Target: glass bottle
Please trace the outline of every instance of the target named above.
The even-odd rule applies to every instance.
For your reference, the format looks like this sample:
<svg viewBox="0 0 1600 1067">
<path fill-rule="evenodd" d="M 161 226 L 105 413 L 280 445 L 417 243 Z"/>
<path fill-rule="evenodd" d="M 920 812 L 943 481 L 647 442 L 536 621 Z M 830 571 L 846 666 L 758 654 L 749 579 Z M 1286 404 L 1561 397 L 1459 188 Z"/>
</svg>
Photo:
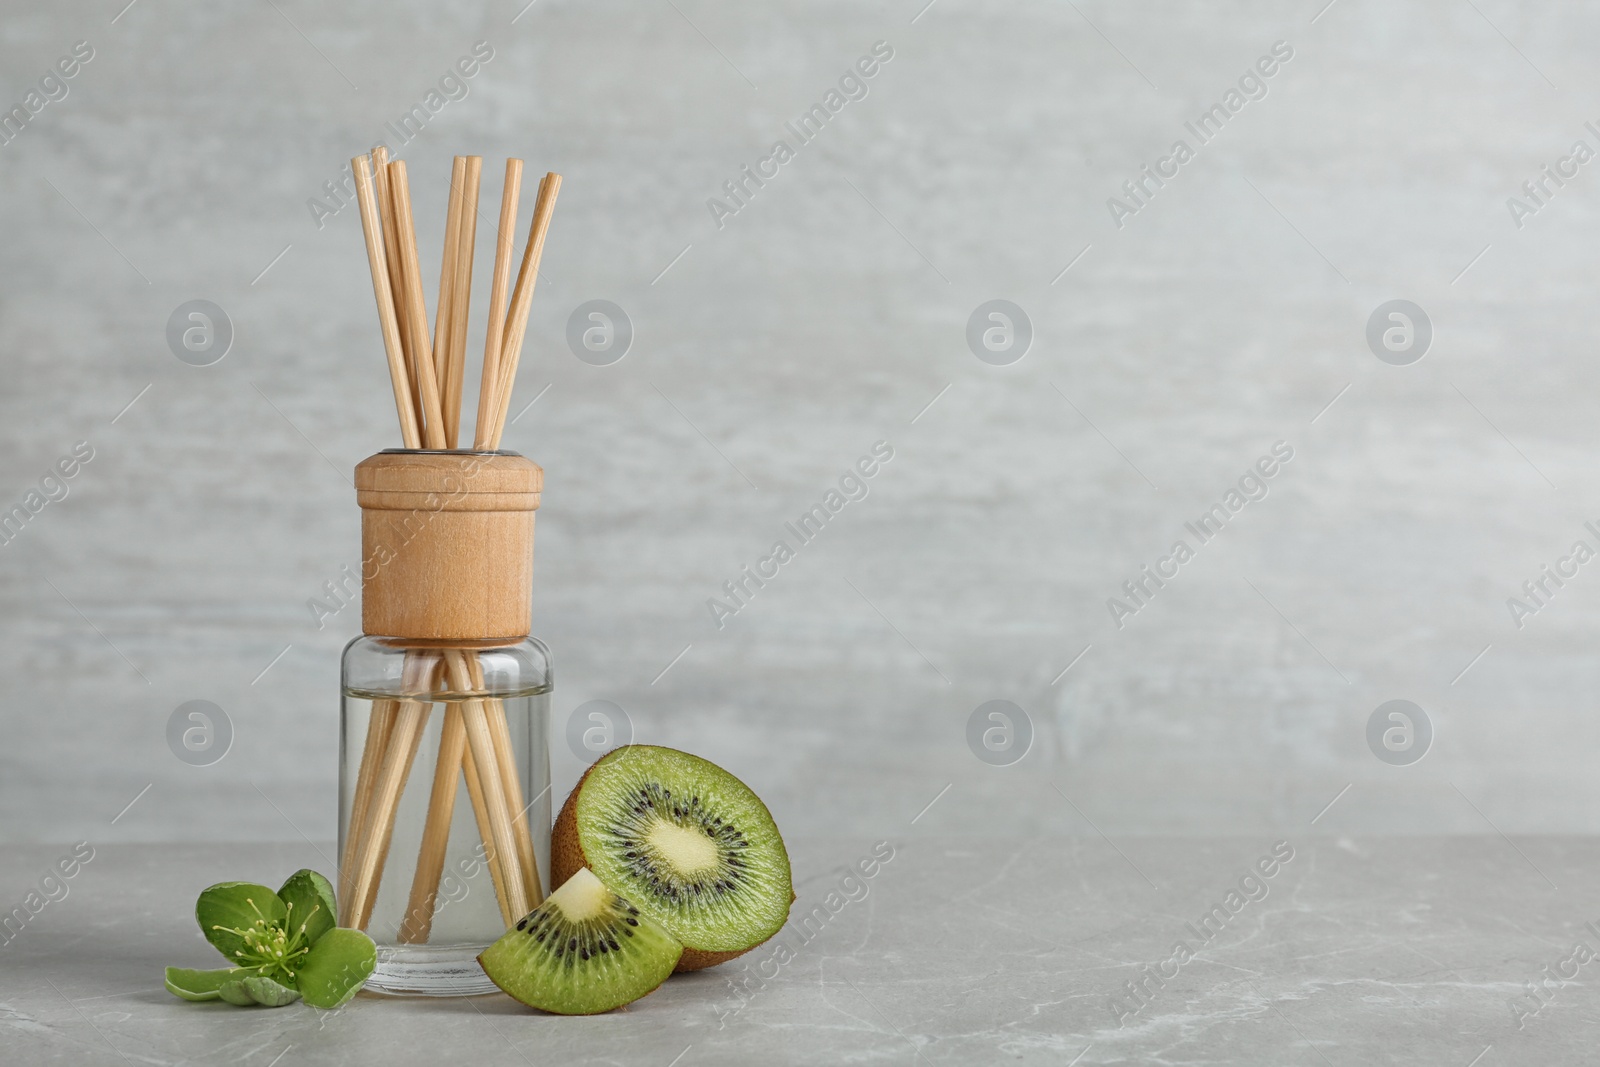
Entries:
<svg viewBox="0 0 1600 1067">
<path fill-rule="evenodd" d="M 363 513 L 363 635 L 349 643 L 342 658 L 339 816 L 341 864 L 337 891 L 341 925 L 364 929 L 378 945 L 378 965 L 366 988 L 394 994 L 470 995 L 494 990 L 474 958 L 548 893 L 550 805 L 547 707 L 553 679 L 549 650 L 527 634 L 530 620 L 533 517 L 542 487 L 542 470 L 514 452 L 389 450 L 358 464 L 355 483 Z"/>
</svg>

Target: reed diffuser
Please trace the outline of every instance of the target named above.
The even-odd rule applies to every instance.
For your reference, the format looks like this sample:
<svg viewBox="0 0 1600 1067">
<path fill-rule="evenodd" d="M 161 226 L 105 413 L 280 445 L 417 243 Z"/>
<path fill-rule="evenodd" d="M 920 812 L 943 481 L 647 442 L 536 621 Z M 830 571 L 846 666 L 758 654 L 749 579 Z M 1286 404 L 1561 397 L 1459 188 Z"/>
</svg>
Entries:
<svg viewBox="0 0 1600 1067">
<path fill-rule="evenodd" d="M 362 515 L 363 632 L 344 652 L 340 792 L 340 925 L 366 930 L 378 946 L 378 965 L 367 988 L 387 993 L 470 994 L 493 990 L 474 957 L 546 895 L 549 864 L 548 696 L 553 677 L 547 648 L 529 636 L 534 517 L 542 490 L 543 470 L 517 453 L 499 450 L 545 240 L 561 180 L 554 172 L 541 180 L 515 286 L 510 281 L 523 161 L 506 161 L 473 447 L 458 447 L 482 158 L 454 157 L 436 311 L 430 332 L 419 265 L 406 164 L 378 149 L 352 161 L 369 265 L 404 447 L 382 451 L 357 465 L 355 482 Z"/>
</svg>

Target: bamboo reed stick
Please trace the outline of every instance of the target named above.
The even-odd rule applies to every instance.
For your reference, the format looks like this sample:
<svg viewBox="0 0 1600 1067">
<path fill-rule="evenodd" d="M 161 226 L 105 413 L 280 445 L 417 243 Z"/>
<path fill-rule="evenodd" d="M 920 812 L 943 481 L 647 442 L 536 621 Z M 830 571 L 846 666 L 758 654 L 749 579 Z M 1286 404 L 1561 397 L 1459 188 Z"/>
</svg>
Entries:
<svg viewBox="0 0 1600 1067">
<path fill-rule="evenodd" d="M 391 189 L 395 204 L 398 235 L 400 239 L 402 271 L 405 279 L 406 305 L 415 351 L 414 371 L 422 398 L 426 424 L 423 430 L 423 441 L 428 449 L 446 448 L 440 395 L 427 333 L 426 312 L 421 281 L 406 165 L 403 160 L 389 163 Z"/>
<path fill-rule="evenodd" d="M 474 448 L 480 451 L 494 447 L 490 443 L 493 427 L 499 365 L 515 237 L 523 162 L 515 158 L 507 160 L 499 221 L 496 238 L 496 251 L 487 322 L 478 409 L 475 424 Z"/>
<path fill-rule="evenodd" d="M 479 771 L 495 851 L 505 859 L 507 869 L 514 869 L 517 853 L 512 820 L 507 803 L 494 745 L 493 732 L 483 699 L 463 701 L 463 714 L 473 759 Z M 460 692 L 473 692 L 465 655 L 452 651 L 446 655 L 451 684 Z M 507 894 L 513 917 L 525 915 L 530 908 L 526 887 L 520 878 L 507 878 Z"/>
<path fill-rule="evenodd" d="M 544 900 L 537 862 L 533 851 L 520 775 L 516 767 L 513 747 L 503 700 L 491 699 L 485 702 L 499 764 L 499 771 L 513 823 L 513 831 L 517 852 L 516 858 L 518 870 L 532 908 Z"/>
<path fill-rule="evenodd" d="M 544 899 L 537 864 L 533 852 L 520 774 L 517 768 L 503 699 L 487 697 L 484 702 L 489 723 L 492 729 L 499 774 L 512 820 L 515 841 L 517 868 L 532 906 L 536 906 Z M 481 661 L 474 655 L 469 662 L 470 677 L 478 691 L 486 690 Z"/>
<path fill-rule="evenodd" d="M 484 842 L 493 841 L 481 781 L 466 744 L 466 730 L 460 707 L 447 707 L 441 734 L 431 796 L 409 902 L 399 941 L 424 944 L 429 938 L 455 805 L 458 770 L 465 773 L 474 813 Z M 496 854 L 486 855 L 498 901 L 508 926 L 518 916 L 511 914 L 507 889 L 507 870 L 523 879 L 532 905 L 543 900 L 522 805 L 520 779 L 516 774 L 503 703 L 497 699 L 487 700 L 491 728 L 495 728 L 496 753 L 517 847 L 518 866 L 512 869 Z M 482 665 L 474 654 L 469 660 L 469 676 L 476 692 L 483 689 Z"/>
<path fill-rule="evenodd" d="M 352 806 L 351 823 L 353 830 L 364 831 L 370 817 L 371 785 L 375 780 L 381 766 L 381 755 L 386 749 L 393 726 L 393 708 L 375 709 L 369 718 L 366 742 L 363 751 L 363 761 L 357 779 L 367 778 L 368 788 L 364 795 L 359 787 Z"/>
<path fill-rule="evenodd" d="M 374 821 L 371 829 L 378 842 L 378 857 L 374 875 L 358 916 L 361 928 L 366 929 L 369 925 L 392 843 L 394 824 L 400 799 L 404 794 L 405 781 L 414 765 L 432 708 L 432 703 L 420 703 L 421 714 L 415 731 L 405 738 L 397 738 L 395 732 L 391 732 L 390 745 L 386 753 L 386 760 L 403 760 L 404 772 L 399 790 L 394 796 L 393 801 L 381 809 L 375 802 L 373 809 Z M 397 715 L 396 722 L 397 729 L 401 718 Z M 405 751 L 399 750 L 402 743 Z M 376 821 L 381 816 L 384 821 Z"/>
<path fill-rule="evenodd" d="M 351 926 L 356 913 L 354 883 L 360 849 L 367 835 L 375 783 L 386 751 L 398 706 L 394 701 L 375 702 L 369 716 L 368 727 L 346 832 L 346 838 L 339 869 L 340 881 L 337 897 L 340 925 Z"/>
<path fill-rule="evenodd" d="M 377 201 L 378 215 L 382 223 L 387 273 L 397 317 L 398 331 L 407 370 L 409 391 L 416 424 L 420 431 L 424 423 L 424 416 L 412 366 L 412 347 L 406 310 L 395 215 L 387 168 L 387 149 L 381 145 L 372 148 L 370 156 Z"/>
<path fill-rule="evenodd" d="M 408 907 L 399 939 L 410 944 L 428 941 L 455 806 L 457 768 L 466 772 L 470 798 L 485 843 L 493 841 L 493 830 L 479 773 L 466 745 L 466 730 L 460 707 L 448 707 L 441 734 L 433 786 Z M 508 889 L 511 878 L 521 879 L 532 907 L 544 899 L 522 802 L 521 777 L 517 774 L 503 702 L 493 698 L 484 699 L 495 748 L 496 766 L 511 820 L 516 853 L 514 859 L 494 854 L 486 856 L 499 903 L 508 926 L 518 915 L 512 913 Z M 475 654 L 467 658 L 468 676 L 475 692 L 484 690 L 482 666 Z"/>
<path fill-rule="evenodd" d="M 440 375 L 446 446 L 454 449 L 458 444 L 466 342 L 482 157 L 454 157 L 444 255 L 441 269 L 439 310 L 435 321 L 435 367 Z M 445 725 L 451 736 L 442 735 L 429 812 L 427 817 L 402 940 L 424 942 L 428 939 L 454 810 L 457 771 L 464 768 L 466 737 L 460 709 L 453 707 Z M 493 866 L 496 895 L 503 914 L 510 908 L 503 877 Z M 476 815 L 481 815 L 482 786 L 469 794 Z"/>
<path fill-rule="evenodd" d="M 529 240 L 493 371 L 498 380 L 489 408 L 492 420 L 486 439 L 481 425 L 477 435 L 490 448 L 498 448 L 504 425 L 531 304 L 537 271 L 562 178 L 550 172 L 540 184 Z M 518 866 L 526 893 L 534 905 L 542 901 L 542 888 L 527 821 L 520 780 L 514 763 L 509 728 L 501 700 L 485 701 L 485 715 L 492 732 L 501 779 L 513 817 Z M 494 309 L 492 296 L 490 329 L 494 329 Z M 491 375 L 486 362 L 485 381 Z M 508 181 L 512 169 L 508 163 Z"/>
<path fill-rule="evenodd" d="M 393 827 L 396 808 L 406 783 L 420 738 L 432 706 L 429 701 L 375 701 L 373 713 L 394 711 L 394 720 L 385 744 L 380 768 L 375 781 L 368 819 L 357 847 L 347 907 L 351 921 L 346 924 L 362 930 L 368 923 L 379 885 Z M 412 676 L 401 678 L 406 692 L 429 689 L 438 660 L 417 656 L 408 658 L 405 665 Z"/>
<path fill-rule="evenodd" d="M 374 796 L 383 780 L 380 763 L 387 769 L 398 709 L 386 701 L 374 705 L 353 801 L 346 862 L 341 865 L 344 908 L 357 923 L 365 926 L 364 907 L 370 893 L 361 881 L 365 856 L 371 853 L 370 843 L 376 827 L 385 823 L 392 829 L 392 812 L 384 813 L 381 804 L 374 805 Z M 391 288 L 386 250 L 378 248 L 382 227 L 368 158 L 359 156 L 352 160 L 358 183 L 357 193 L 382 331 L 404 443 L 409 448 L 420 447 L 420 436 Z M 384 851 L 387 847 L 387 831 L 378 831 L 384 834 Z"/>
<path fill-rule="evenodd" d="M 372 160 L 379 165 L 374 169 L 364 156 L 351 160 L 357 183 L 357 195 L 388 361 L 405 447 L 420 447 L 420 426 L 404 350 L 404 341 L 394 300 L 392 267 L 399 261 L 392 222 L 384 226 L 389 201 L 386 175 L 382 168 L 384 151 L 375 148 Z M 369 716 L 368 731 L 355 787 L 345 849 L 340 866 L 340 921 L 347 925 L 354 923 L 360 900 L 354 885 L 360 851 L 369 835 L 374 790 L 398 710 L 394 701 L 375 702 Z M 385 235 L 382 252 L 375 255 L 378 237 Z"/>
<path fill-rule="evenodd" d="M 371 172 L 366 157 L 358 156 L 351 161 L 356 173 L 358 206 L 362 223 L 375 297 L 378 307 L 382 337 L 388 362 L 397 411 L 406 447 L 417 447 L 420 442 L 420 429 L 415 421 L 409 382 L 382 240 L 382 227 L 376 203 Z"/>
<path fill-rule="evenodd" d="M 459 419 L 453 419 L 449 396 L 449 364 L 454 328 L 456 281 L 459 251 L 459 231 L 462 219 L 463 193 L 465 178 L 465 156 L 454 156 L 448 196 L 446 228 L 442 249 L 438 302 L 436 306 L 433 340 L 433 366 L 440 394 L 445 447 L 455 448 L 452 427 Z"/>
<path fill-rule="evenodd" d="M 457 250 L 454 262 L 454 288 L 443 401 L 449 447 L 456 448 L 460 435 L 461 411 L 473 264 L 482 161 L 481 156 L 469 156 L 465 158 L 457 231 Z"/>
<path fill-rule="evenodd" d="M 429 805 L 406 913 L 399 929 L 398 940 L 403 943 L 425 943 L 430 936 L 438 889 L 442 876 L 459 783 L 459 775 L 466 746 L 466 732 L 460 709 L 447 704 L 444 713 Z"/>
<path fill-rule="evenodd" d="M 539 187 L 529 237 L 504 331 L 496 391 L 495 421 L 490 437 L 491 447 L 497 448 L 504 429 L 506 416 L 519 359 L 545 241 L 561 182 L 561 176 L 552 172 L 546 174 Z"/>
<path fill-rule="evenodd" d="M 341 883 L 348 885 L 344 910 L 353 926 L 364 929 L 371 914 L 388 849 L 397 805 L 431 705 L 386 701 L 376 704 L 372 713 L 395 717 L 381 752 L 381 769 L 364 792 L 358 771 L 357 804 L 363 807 L 368 817 L 350 833 L 356 850 L 348 880 L 341 872 Z M 400 414 L 406 447 L 443 447 L 437 388 L 427 348 L 426 327 L 405 163 L 398 161 L 389 165 L 395 243 L 398 248 L 409 337 L 421 342 L 409 369 L 415 376 L 426 421 L 420 429 L 420 441 L 406 436 L 406 415 Z M 423 660 L 407 655 L 406 670 L 418 670 Z M 366 160 L 352 161 L 358 170 L 364 169 Z M 364 223 L 377 212 L 363 210 Z M 418 706 L 422 708 L 420 722 L 416 721 Z M 396 366 L 391 354 L 391 374 Z M 383 300 L 378 296 L 381 316 Z"/>
<path fill-rule="evenodd" d="M 509 881 L 506 864 L 493 845 L 494 836 L 488 818 L 488 809 L 480 774 L 469 745 L 463 754 L 462 769 L 477 827 L 479 838 L 484 846 L 484 861 L 490 872 L 503 919 L 508 927 L 521 916 L 512 915 L 508 893 Z"/>
</svg>

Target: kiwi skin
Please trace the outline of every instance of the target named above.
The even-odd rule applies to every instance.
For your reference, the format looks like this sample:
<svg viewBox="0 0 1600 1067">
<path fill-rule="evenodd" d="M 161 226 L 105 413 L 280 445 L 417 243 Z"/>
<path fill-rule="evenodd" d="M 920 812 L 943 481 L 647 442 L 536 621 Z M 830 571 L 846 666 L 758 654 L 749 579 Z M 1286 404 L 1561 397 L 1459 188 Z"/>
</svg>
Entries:
<svg viewBox="0 0 1600 1067">
<path fill-rule="evenodd" d="M 576 802 L 588 776 L 596 764 L 592 763 L 576 783 L 565 802 L 553 828 L 551 846 L 552 884 L 560 885 L 579 869 L 590 865 L 583 851 L 576 824 Z M 745 949 L 736 951 L 710 951 L 697 949 L 686 945 L 674 971 L 681 972 L 697 971 L 724 963 L 743 955 L 765 943 L 770 937 Z M 798 898 L 791 891 L 791 904 Z"/>
</svg>

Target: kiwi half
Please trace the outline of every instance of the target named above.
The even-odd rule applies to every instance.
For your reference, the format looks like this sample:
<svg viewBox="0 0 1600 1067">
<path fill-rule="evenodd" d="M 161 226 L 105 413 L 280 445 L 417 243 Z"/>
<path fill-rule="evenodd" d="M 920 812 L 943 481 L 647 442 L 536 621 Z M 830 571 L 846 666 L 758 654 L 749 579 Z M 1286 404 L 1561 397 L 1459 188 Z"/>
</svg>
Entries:
<svg viewBox="0 0 1600 1067">
<path fill-rule="evenodd" d="M 601 1013 L 631 1002 L 655 990 L 671 974 L 683 947 L 662 927 L 603 884 L 592 872 L 580 868 L 541 904 L 477 957 L 485 973 L 505 992 L 522 1003 L 549 1012 L 572 1015 Z"/>
<path fill-rule="evenodd" d="M 670 748 L 632 744 L 615 750 L 593 763 L 569 796 L 552 831 L 552 866 L 556 880 L 586 866 L 685 945 L 677 970 L 696 970 L 731 960 L 765 941 L 782 929 L 794 898 L 790 865 L 784 843 L 766 806 L 739 779 L 704 759 Z"/>
</svg>

